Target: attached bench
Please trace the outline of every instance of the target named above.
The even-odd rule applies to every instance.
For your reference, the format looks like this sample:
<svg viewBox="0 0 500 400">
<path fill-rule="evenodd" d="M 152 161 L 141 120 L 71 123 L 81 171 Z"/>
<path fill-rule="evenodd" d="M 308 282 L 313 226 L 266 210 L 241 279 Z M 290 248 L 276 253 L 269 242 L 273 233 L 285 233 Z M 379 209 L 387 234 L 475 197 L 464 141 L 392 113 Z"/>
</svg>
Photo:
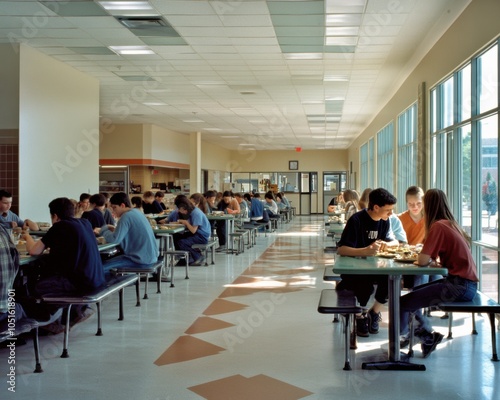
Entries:
<svg viewBox="0 0 500 400">
<path fill-rule="evenodd" d="M 340 275 L 333 272 L 333 265 L 328 265 L 330 266 L 326 266 L 324 271 L 323 280 L 327 282 L 340 282 L 342 279 Z M 334 317 L 332 322 L 336 323 L 339 322 L 338 315 L 339 314 L 334 314 Z"/>
<path fill-rule="evenodd" d="M 345 320 L 344 332 L 345 342 L 345 359 L 344 370 L 351 370 L 349 349 L 357 349 L 356 336 L 356 329 L 351 333 L 350 323 L 352 314 L 355 322 L 355 315 L 363 313 L 365 309 L 357 304 L 356 298 L 353 292 L 349 291 L 342 291 L 338 292 L 334 289 L 324 289 L 322 291 L 318 306 L 318 312 L 324 314 L 341 314 Z"/>
<path fill-rule="evenodd" d="M 145 276 L 145 291 L 143 299 L 148 299 L 147 291 L 148 287 L 149 274 L 153 274 L 156 273 L 157 281 L 157 293 L 161 293 L 161 279 L 163 266 L 164 262 L 162 257 L 160 257 L 157 262 L 141 267 L 122 267 L 112 268 L 110 271 L 118 275 L 133 274 L 137 274 L 138 278 L 139 278 L 136 282 L 136 295 L 137 299 L 136 306 L 140 306 L 140 294 L 139 281 L 141 276 Z M 171 286 L 173 286 L 173 272 L 171 275 Z"/>
<path fill-rule="evenodd" d="M 62 314 L 63 309 L 59 309 L 53 314 L 52 314 L 48 320 L 40 321 L 26 317 L 15 321 L 15 326 L 13 330 L 10 330 L 7 323 L 8 319 L 2 321 L 0 336 L 0 343 L 6 341 L 14 341 L 13 338 L 18 338 L 21 334 L 31 332 L 33 342 L 35 357 L 35 368 L 34 373 L 39 373 L 43 372 L 40 360 L 38 328 L 48 325 L 58 320 Z"/>
<path fill-rule="evenodd" d="M 210 250 L 211 254 L 211 264 L 213 265 L 215 264 L 214 259 L 215 261 L 215 251 L 218 243 L 218 239 L 216 235 L 215 237 L 210 237 L 207 244 L 193 244 L 191 247 L 194 249 L 199 249 L 202 253 L 205 258 L 205 266 L 208 266 L 208 250 Z"/>
<path fill-rule="evenodd" d="M 455 312 L 472 313 L 473 321 L 473 327 L 472 334 L 477 334 L 475 323 L 475 317 L 474 313 L 487 313 L 490 321 L 492 344 L 492 361 L 499 361 L 497 353 L 495 320 L 495 314 L 500 313 L 500 304 L 490 298 L 478 290 L 475 297 L 470 302 L 443 302 L 438 304 L 438 307 L 443 311 L 452 313 Z M 452 338 L 452 332 L 451 330 L 453 317 L 451 313 L 449 316 L 448 334 L 448 338 Z"/>
<path fill-rule="evenodd" d="M 126 274 L 128 275 L 115 276 L 108 280 L 105 285 L 91 292 L 78 296 L 54 295 L 48 294 L 41 297 L 38 302 L 51 305 L 59 305 L 67 308 L 64 336 L 64 346 L 61 358 L 65 358 L 69 357 L 68 350 L 68 345 L 70 325 L 70 313 L 72 305 L 85 305 L 91 303 L 95 303 L 97 307 L 98 325 L 96 336 L 102 336 L 101 321 L 101 304 L 102 300 L 114 293 L 119 292 L 119 321 L 124 320 L 123 305 L 123 289 L 127 286 L 134 284 L 138 281 L 138 276 L 134 274 Z"/>
</svg>

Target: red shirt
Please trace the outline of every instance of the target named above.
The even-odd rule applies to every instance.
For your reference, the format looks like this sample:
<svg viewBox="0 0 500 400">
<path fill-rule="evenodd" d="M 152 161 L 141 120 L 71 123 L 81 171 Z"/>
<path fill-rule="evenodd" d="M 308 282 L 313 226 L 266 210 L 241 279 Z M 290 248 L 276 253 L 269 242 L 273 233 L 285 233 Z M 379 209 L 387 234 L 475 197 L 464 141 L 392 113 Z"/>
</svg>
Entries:
<svg viewBox="0 0 500 400">
<path fill-rule="evenodd" d="M 462 235 L 454 228 L 448 220 L 439 220 L 432 224 L 422 250 L 423 254 L 431 255 L 429 256 L 434 259 L 439 257 L 441 264 L 448 269 L 448 273 L 452 275 L 461 277 L 476 282 L 478 281 L 477 274 L 477 269 L 470 250 L 466 241 Z"/>
</svg>

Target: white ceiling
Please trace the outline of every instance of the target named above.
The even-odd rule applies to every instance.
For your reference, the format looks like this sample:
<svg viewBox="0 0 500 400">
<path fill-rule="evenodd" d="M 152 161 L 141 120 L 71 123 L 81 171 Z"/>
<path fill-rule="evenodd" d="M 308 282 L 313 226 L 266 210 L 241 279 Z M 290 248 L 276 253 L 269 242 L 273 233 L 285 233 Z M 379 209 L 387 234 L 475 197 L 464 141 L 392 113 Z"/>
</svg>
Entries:
<svg viewBox="0 0 500 400">
<path fill-rule="evenodd" d="M 149 0 L 153 13 L 161 15 L 175 30 L 173 37 L 137 35 L 113 18 L 126 12 L 107 12 L 95 1 L 39 1 L 0 1 L 0 43 L 23 42 L 98 79 L 100 83 L 100 115 L 117 123 L 143 123 L 154 124 L 181 133 L 202 132 L 202 140 L 232 149 L 248 145 L 258 150 L 307 149 L 345 149 L 359 135 L 430 48 L 470 2 L 470 0 L 391 0 L 264 1 Z M 146 45 L 155 53 L 150 55 L 118 55 L 108 50 L 107 46 L 142 46 Z M 325 41 L 325 25 L 328 32 L 336 36 Z M 325 24 L 325 12 L 329 15 L 333 22 Z M 318 59 L 301 59 L 304 54 Z"/>
</svg>

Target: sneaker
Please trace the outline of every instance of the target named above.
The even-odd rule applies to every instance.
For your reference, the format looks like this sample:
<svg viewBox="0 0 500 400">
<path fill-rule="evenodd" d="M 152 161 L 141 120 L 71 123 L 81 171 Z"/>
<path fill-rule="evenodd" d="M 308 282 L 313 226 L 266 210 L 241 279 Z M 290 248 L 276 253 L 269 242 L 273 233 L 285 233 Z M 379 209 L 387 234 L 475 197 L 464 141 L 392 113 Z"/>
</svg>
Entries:
<svg viewBox="0 0 500 400">
<path fill-rule="evenodd" d="M 377 313 L 372 310 L 369 310 L 368 314 L 369 328 L 369 333 L 373 334 L 377 334 L 379 330 L 379 322 L 382 321 L 381 313 Z"/>
<path fill-rule="evenodd" d="M 362 337 L 369 337 L 369 333 L 368 322 L 369 324 L 368 317 L 365 315 L 356 318 L 356 330 L 357 336 Z"/>
<path fill-rule="evenodd" d="M 400 349 L 406 348 L 409 345 L 410 341 L 410 335 L 408 332 L 408 334 L 400 336 Z"/>
<path fill-rule="evenodd" d="M 202 266 L 205 262 L 206 258 L 203 256 L 202 256 L 196 260 L 192 263 L 190 263 L 190 266 Z"/>
<path fill-rule="evenodd" d="M 438 332 L 434 332 L 429 336 L 422 342 L 421 347 L 424 359 L 425 358 L 426 358 L 436 349 L 437 345 L 441 342 L 444 337 L 444 335 L 443 335 Z"/>
<path fill-rule="evenodd" d="M 226 252 L 227 248 L 226 249 L 226 245 L 221 245 L 223 246 L 219 246 L 216 250 L 216 252 Z"/>
</svg>

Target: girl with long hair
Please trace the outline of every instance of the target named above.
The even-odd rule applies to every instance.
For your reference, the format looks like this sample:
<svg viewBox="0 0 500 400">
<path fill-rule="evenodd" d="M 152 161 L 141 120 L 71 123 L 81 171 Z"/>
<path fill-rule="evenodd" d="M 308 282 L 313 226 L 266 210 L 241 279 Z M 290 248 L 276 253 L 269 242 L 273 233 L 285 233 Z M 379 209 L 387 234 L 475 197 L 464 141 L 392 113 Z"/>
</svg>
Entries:
<svg viewBox="0 0 500 400">
<path fill-rule="evenodd" d="M 424 267 L 433 264 L 439 264 L 448 270 L 448 275 L 443 279 L 432 282 L 427 285 L 415 289 L 407 295 L 401 297 L 400 309 L 401 313 L 401 328 L 404 332 L 409 320 L 409 313 L 419 309 L 435 305 L 443 301 L 469 301 L 473 299 L 476 293 L 478 280 L 476 267 L 469 245 L 470 239 L 463 229 L 459 226 L 450 209 L 445 193 L 438 189 L 429 189 L 424 196 L 425 230 L 424 246 L 418 256 L 417 265 Z M 428 320 L 424 315 L 421 325 L 415 334 L 422 342 L 422 352 L 425 359 L 433 351 L 443 338 L 442 334 L 433 331 Z"/>
</svg>

